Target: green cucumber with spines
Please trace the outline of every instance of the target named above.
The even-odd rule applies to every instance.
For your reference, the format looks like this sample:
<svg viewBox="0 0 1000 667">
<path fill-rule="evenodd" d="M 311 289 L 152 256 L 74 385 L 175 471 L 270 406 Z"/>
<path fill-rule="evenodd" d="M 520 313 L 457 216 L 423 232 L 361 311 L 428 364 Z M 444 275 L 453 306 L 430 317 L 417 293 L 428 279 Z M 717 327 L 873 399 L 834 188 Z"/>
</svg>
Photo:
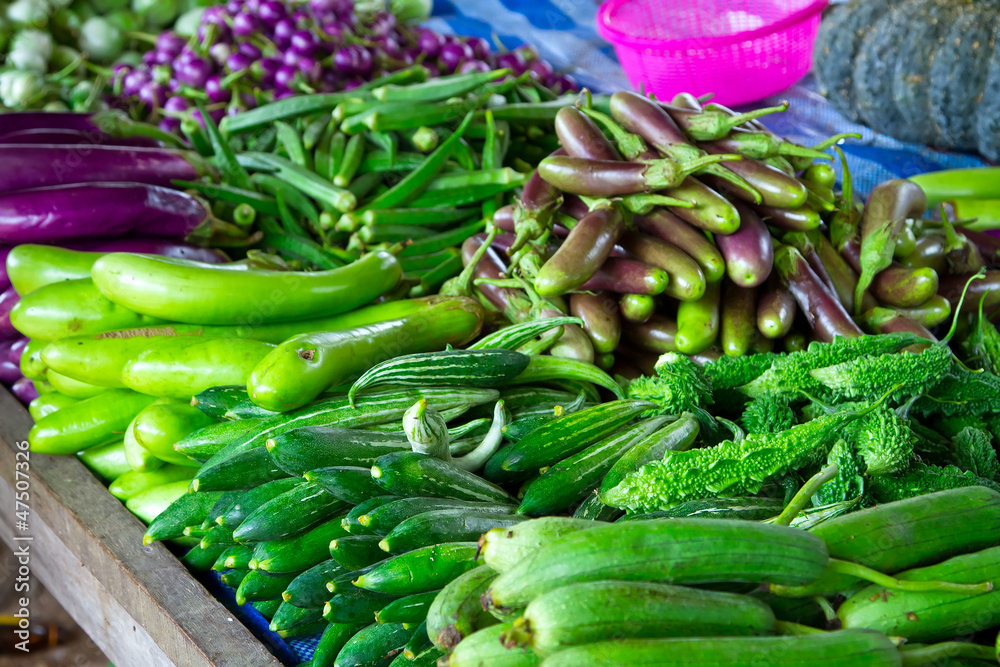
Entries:
<svg viewBox="0 0 1000 667">
<path fill-rule="evenodd" d="M 374 432 L 357 429 L 345 429 L 325 427 L 308 427 L 287 432 L 268 441 L 267 446 L 268 453 L 274 462 L 288 474 L 300 476 L 309 471 L 335 466 L 363 466 L 368 467 L 383 455 L 399 451 L 410 451 L 410 446 L 402 432 Z"/>
<path fill-rule="evenodd" d="M 278 572 L 301 571 L 329 558 L 329 542 L 347 534 L 340 523 L 341 517 L 333 517 L 298 535 L 281 540 L 257 543 L 254 550 L 253 567 L 264 571 Z"/>
<path fill-rule="evenodd" d="M 307 482 L 270 500 L 246 517 L 234 532 L 234 539 L 241 543 L 273 541 L 293 536 L 312 527 L 341 510 L 346 509 L 347 504 L 331 495 L 317 485 Z"/>
<path fill-rule="evenodd" d="M 205 572 L 209 570 L 222 552 L 226 550 L 227 547 L 221 545 L 211 546 L 207 548 L 203 548 L 198 544 L 187 551 L 181 560 L 185 565 L 197 572 Z"/>
<path fill-rule="evenodd" d="M 426 620 L 424 620 L 415 629 L 410 639 L 404 647 L 402 652 L 404 657 L 412 660 L 424 651 L 433 646 L 426 632 Z"/>
<path fill-rule="evenodd" d="M 347 623 L 335 623 L 331 622 L 324 631 L 317 644 L 311 661 L 308 663 L 309 667 L 334 667 L 336 656 L 351 637 L 361 629 L 362 625 Z"/>
<path fill-rule="evenodd" d="M 731 520 L 666 519 L 668 520 L 605 524 L 565 536 L 547 544 L 505 572 L 493 582 L 484 600 L 490 611 L 503 617 L 522 608 L 536 596 L 564 585 L 604 579 L 611 572 L 619 580 L 691 584 L 720 582 L 765 583 L 794 586 L 807 584 L 817 579 L 825 570 L 830 559 L 823 541 L 807 532 L 787 527 Z"/>
<path fill-rule="evenodd" d="M 435 590 L 427 592 L 410 595 L 394 599 L 375 615 L 377 623 L 403 623 L 412 624 L 423 623 L 427 616 L 428 609 L 439 591 Z"/>
<path fill-rule="evenodd" d="M 282 602 L 269 624 L 269 629 L 284 639 L 307 636 L 323 630 L 328 623 L 322 617 L 322 612 L 317 609 L 297 607 L 286 602 Z"/>
<path fill-rule="evenodd" d="M 411 658 L 407 652 L 408 644 L 404 651 L 393 660 L 388 667 L 437 667 L 438 661 L 446 655 L 434 646 L 427 647 L 421 652 Z"/>
<path fill-rule="evenodd" d="M 238 543 L 233 538 L 233 531 L 222 526 L 216 525 L 209 529 L 207 533 L 201 539 L 201 546 L 205 548 L 212 546 L 220 545 L 226 547 L 232 546 Z"/>
<path fill-rule="evenodd" d="M 249 569 L 249 562 L 252 558 L 253 554 L 253 549 L 242 545 L 233 545 L 222 552 L 213 566 L 213 570 L 221 571 L 233 569 Z"/>
<path fill-rule="evenodd" d="M 476 542 L 460 542 L 458 543 L 445 543 L 422 548 L 390 558 L 374 566 L 355 580 L 354 584 L 361 588 L 394 595 L 409 595 L 438 589 L 463 573 L 475 567 L 478 548 Z"/>
<path fill-rule="evenodd" d="M 201 526 L 207 530 L 217 525 L 222 525 L 216 520 L 237 503 L 242 495 L 243 491 L 228 491 L 219 493 L 216 501 L 206 515 Z"/>
<path fill-rule="evenodd" d="M 270 621 L 280 606 L 282 601 L 279 598 L 274 600 L 269 600 L 257 601 L 250 603 L 251 607 L 263 616 L 266 620 Z"/>
<path fill-rule="evenodd" d="M 476 541 L 488 530 L 513 526 L 523 521 L 525 517 L 509 514 L 482 513 L 463 509 L 444 509 L 425 512 L 402 521 L 387 534 L 379 544 L 380 548 L 386 552 L 401 553 L 443 542 Z"/>
<path fill-rule="evenodd" d="M 241 451 L 223 449 L 199 469 L 192 481 L 194 488 L 200 491 L 211 491 L 249 489 L 273 481 L 289 477 L 287 473 L 280 469 L 269 457 L 265 447 Z"/>
<path fill-rule="evenodd" d="M 402 497 L 388 494 L 381 496 L 377 496 L 352 508 L 342 520 L 341 524 L 348 533 L 362 535 L 369 534 L 373 534 L 368 528 L 359 522 L 360 517 L 377 508 L 400 499 Z"/>
<path fill-rule="evenodd" d="M 184 527 L 202 524 L 211 509 L 222 495 L 221 493 L 189 493 L 183 495 L 172 503 L 151 522 L 147 529 L 143 538 L 143 544 L 150 544 L 155 541 L 178 538 L 183 536 Z"/>
<path fill-rule="evenodd" d="M 205 528 L 204 525 L 199 525 L 195 526 L 188 526 L 184 528 L 182 532 L 184 537 L 196 539 L 200 541 L 202 539 L 208 534 L 209 528 Z"/>
<path fill-rule="evenodd" d="M 358 520 L 366 528 L 377 534 L 385 535 L 402 522 L 426 512 L 449 509 L 466 510 L 472 512 L 498 514 L 511 514 L 516 507 L 512 504 L 504 504 L 440 498 L 417 497 L 400 498 L 375 508 L 369 512 L 358 516 Z"/>
<path fill-rule="evenodd" d="M 243 580 L 250 571 L 246 569 L 231 569 L 219 573 L 219 578 L 222 583 L 235 590 L 240 586 Z"/>
<path fill-rule="evenodd" d="M 389 596 L 359 589 L 349 585 L 335 593 L 326 593 L 326 600 L 323 606 L 323 616 L 328 622 L 335 623 L 366 624 L 371 623 L 377 612 L 396 598 Z"/>
<path fill-rule="evenodd" d="M 598 489 L 603 477 L 624 454 L 666 423 L 667 417 L 656 417 L 641 420 L 554 464 L 529 485 L 517 510 L 518 514 L 534 516 L 560 513 L 587 496 L 587 494 Z"/>
<path fill-rule="evenodd" d="M 502 641 L 502 635 L 511 628 L 512 624 L 508 623 L 484 628 L 463 639 L 446 658 L 439 663 L 443 667 L 537 667 L 542 664 L 542 659 L 529 649 L 519 648 L 507 648 Z"/>
<path fill-rule="evenodd" d="M 250 570 L 237 589 L 236 594 L 237 604 L 241 606 L 250 601 L 281 600 L 281 595 L 291 582 L 299 573 L 269 574 L 259 570 Z"/>
<path fill-rule="evenodd" d="M 415 452 L 398 452 L 380 457 L 372 466 L 372 476 L 386 492 L 406 496 L 429 496 L 482 502 L 511 503 L 515 500 L 500 487 L 454 465 L 433 457 Z"/>
<path fill-rule="evenodd" d="M 208 425 L 189 434 L 174 444 L 175 451 L 200 461 L 204 462 L 217 454 L 227 445 L 246 436 L 258 428 L 261 422 L 258 418 L 234 421 L 225 421 Z"/>
<path fill-rule="evenodd" d="M 347 466 L 328 466 L 306 472 L 303 476 L 309 482 L 317 484 L 333 496 L 352 505 L 355 505 L 382 494 L 383 490 L 372 479 L 369 467 Z"/>
<path fill-rule="evenodd" d="M 530 357 L 512 350 L 498 349 L 480 349 L 476 350 L 454 350 L 406 355 L 387 360 L 365 372 L 352 386 L 348 394 L 352 401 L 359 390 L 380 385 L 425 386 L 499 387 L 507 384 L 528 367 Z"/>
<path fill-rule="evenodd" d="M 610 402 L 567 415 L 543 425 L 525 436 L 508 451 L 500 467 L 504 470 L 519 472 L 536 470 L 553 464 L 584 449 L 598 440 L 616 431 L 644 411 L 654 408 L 654 404 L 644 401 L 624 400 Z"/>
<path fill-rule="evenodd" d="M 268 482 L 240 493 L 239 499 L 222 514 L 215 519 L 216 523 L 234 530 L 242 523 L 244 519 L 265 503 L 282 494 L 305 483 L 302 479 L 292 478 L 285 478 Z"/>
<path fill-rule="evenodd" d="M 378 546 L 382 539 L 381 535 L 345 535 L 331 541 L 329 547 L 330 556 L 344 568 L 350 570 L 356 570 L 371 565 L 384 559 L 387 554 Z"/>
<path fill-rule="evenodd" d="M 345 645 L 336 658 L 335 667 L 386 667 L 395 657 L 401 653 L 403 648 L 412 636 L 413 630 L 405 628 L 402 624 L 382 624 L 374 623 L 356 633 Z"/>
<path fill-rule="evenodd" d="M 322 610 L 330 595 L 326 588 L 326 583 L 330 578 L 345 570 L 333 560 L 329 559 L 313 566 L 297 575 L 288 585 L 281 595 L 282 600 L 294 606 Z"/>
<path fill-rule="evenodd" d="M 482 624 L 484 615 L 480 601 L 481 596 L 499 574 L 488 566 L 482 565 L 463 574 L 450 582 L 436 595 L 427 612 L 427 633 L 436 647 L 443 651 L 453 650 L 463 639 L 485 626 Z M 492 617 L 485 615 L 490 621 L 486 624 L 494 624 Z"/>
</svg>

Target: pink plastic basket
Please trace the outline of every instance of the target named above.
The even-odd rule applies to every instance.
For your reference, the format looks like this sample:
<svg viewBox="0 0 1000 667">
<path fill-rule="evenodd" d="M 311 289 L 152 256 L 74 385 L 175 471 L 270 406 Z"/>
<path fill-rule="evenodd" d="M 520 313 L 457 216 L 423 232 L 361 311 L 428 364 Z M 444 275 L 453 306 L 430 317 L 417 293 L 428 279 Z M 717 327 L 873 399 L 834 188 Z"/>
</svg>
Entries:
<svg viewBox="0 0 1000 667">
<path fill-rule="evenodd" d="M 601 36 L 613 44 L 625 72 L 633 85 L 666 101 L 681 91 L 699 95 L 714 93 L 713 101 L 728 105 L 752 102 L 783 90 L 803 77 L 810 68 L 812 50 L 825 0 L 607 0 L 597 14 L 597 28 Z"/>
</svg>

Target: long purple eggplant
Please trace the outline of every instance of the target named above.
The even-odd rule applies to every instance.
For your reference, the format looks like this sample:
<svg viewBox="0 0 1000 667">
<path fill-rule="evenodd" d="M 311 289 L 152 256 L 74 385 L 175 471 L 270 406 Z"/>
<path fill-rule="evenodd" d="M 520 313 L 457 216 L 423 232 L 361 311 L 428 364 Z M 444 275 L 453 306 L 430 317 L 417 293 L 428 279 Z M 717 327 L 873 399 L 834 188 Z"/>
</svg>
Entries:
<svg viewBox="0 0 1000 667">
<path fill-rule="evenodd" d="M 1000 304 L 1000 270 L 986 271 L 984 278 L 970 281 L 975 274 L 957 274 L 946 276 L 940 279 L 938 293 L 948 299 L 953 308 L 957 307 L 967 283 L 969 284 L 968 290 L 962 306 L 962 313 L 974 313 L 978 311 L 980 301 L 982 300 L 984 309 L 992 309 Z"/>
<path fill-rule="evenodd" d="M 630 92 L 617 92 L 610 98 L 610 108 L 612 116 L 628 131 L 641 136 L 653 147 L 667 157 L 684 162 L 706 155 L 705 151 L 690 144 L 685 134 L 671 117 L 656 103 L 638 94 Z M 700 169 L 701 172 L 714 175 L 724 179 L 730 183 L 733 190 L 740 192 L 740 196 L 756 203 L 761 202 L 761 195 L 741 177 L 720 164 L 710 164 Z"/>
<path fill-rule="evenodd" d="M 778 106 L 762 108 L 739 114 L 733 112 L 719 105 L 706 105 L 699 110 L 660 103 L 659 106 L 666 111 L 682 130 L 694 141 L 706 141 L 720 139 L 728 135 L 732 130 L 763 116 L 788 110 L 789 102 L 784 102 Z"/>
<path fill-rule="evenodd" d="M 663 292 L 666 295 L 682 301 L 691 301 L 700 299 L 706 290 L 707 282 L 703 272 L 697 262 L 679 248 L 667 242 L 637 231 L 629 231 L 622 234 L 621 245 L 632 258 L 665 271 L 669 276 L 669 282 Z"/>
<path fill-rule="evenodd" d="M 164 237 L 183 238 L 210 219 L 210 213 L 201 201 L 183 191 L 138 183 L 79 183 L 70 185 L 38 188 L 0 194 L 0 241 L 7 243 L 27 243 L 56 241 L 76 237 L 115 236 L 134 231 Z"/>
<path fill-rule="evenodd" d="M 53 144 L 83 146 L 90 145 L 123 146 L 154 148 L 160 147 L 161 143 L 152 138 L 139 136 L 129 137 L 116 137 L 96 131 L 92 132 L 58 128 L 37 128 L 4 133 L 0 135 L 0 144 L 20 144 L 24 145 Z"/>
<path fill-rule="evenodd" d="M 13 385 L 15 382 L 23 377 L 19 367 L 6 359 L 0 360 L 0 384 L 7 386 Z"/>
<path fill-rule="evenodd" d="M 756 212 L 767 223 L 775 227 L 789 231 L 807 231 L 818 228 L 822 222 L 818 212 L 808 206 L 791 209 L 779 208 L 761 205 L 755 207 Z"/>
<path fill-rule="evenodd" d="M 984 260 L 992 264 L 1000 264 L 1000 238 L 978 231 L 971 230 L 963 227 L 959 231 L 977 246 Z"/>
<path fill-rule="evenodd" d="M 656 295 L 662 293 L 669 283 L 669 274 L 660 269 L 640 261 L 613 256 L 608 258 L 598 271 L 586 282 L 580 288 L 581 290 L 596 291 L 610 291 L 622 293 L 649 295 Z"/>
<path fill-rule="evenodd" d="M 191 245 L 162 238 L 139 236 L 126 236 L 119 238 L 79 240 L 71 240 L 58 244 L 67 249 L 95 252 L 123 252 L 160 255 L 167 257 L 177 258 L 213 264 L 227 263 L 233 260 L 219 250 Z"/>
<path fill-rule="evenodd" d="M 638 229 L 674 245 L 681 249 L 699 264 L 708 282 L 714 282 L 721 279 L 725 274 L 726 268 L 724 259 L 718 248 L 704 234 L 673 214 L 660 207 L 645 215 L 635 215 L 632 220 Z"/>
<path fill-rule="evenodd" d="M 13 132 L 36 129 L 65 129 L 83 132 L 92 132 L 98 129 L 94 124 L 91 113 L 66 112 L 20 111 L 3 113 L 0 117 L 3 133 Z"/>
<path fill-rule="evenodd" d="M 12 326 L 10 319 L 10 312 L 20 299 L 13 287 L 9 287 L 0 294 L 0 340 L 16 339 L 22 335 Z"/>
<path fill-rule="evenodd" d="M 31 403 L 34 399 L 38 398 L 38 392 L 33 382 L 27 378 L 22 377 L 12 384 L 11 391 L 23 404 L 27 405 Z"/>
<path fill-rule="evenodd" d="M 899 314 L 895 311 L 890 309 L 877 307 L 867 311 L 864 315 L 866 326 L 880 334 L 905 333 L 912 333 L 922 337 L 933 343 L 938 342 L 937 338 L 923 325 Z"/>
<path fill-rule="evenodd" d="M 4 291 L 11 285 L 6 268 L 6 262 L 7 256 L 10 252 L 13 246 L 10 245 L 0 244 L 0 292 Z"/>
<path fill-rule="evenodd" d="M 910 181 L 903 179 L 894 179 L 879 184 L 872 191 L 866 200 L 861 225 L 861 237 L 862 243 L 879 227 L 886 224 L 901 224 L 906 218 L 916 218 L 923 214 L 927 206 L 927 198 L 922 188 Z"/>
<path fill-rule="evenodd" d="M 623 327 L 623 338 L 632 345 L 644 351 L 660 354 L 677 351 L 676 343 L 677 327 L 676 320 L 662 315 L 655 315 L 642 324 L 630 323 Z"/>
<path fill-rule="evenodd" d="M 863 335 L 863 333 L 834 294 L 827 288 L 798 251 L 793 246 L 781 245 L 775 252 L 774 264 L 780 278 L 795 298 L 800 310 L 805 316 L 817 338 L 825 342 L 830 342 L 837 336 L 852 338 Z"/>
<path fill-rule="evenodd" d="M 24 350 L 30 339 L 23 337 L 11 342 L 7 357 L 10 362 L 19 365 Z"/>
<path fill-rule="evenodd" d="M 727 274 L 734 283 L 742 287 L 755 287 L 763 283 L 771 273 L 774 256 L 773 243 L 769 230 L 757 215 L 747 206 L 741 203 L 736 203 L 742 223 L 737 231 L 728 235 L 716 235 L 715 241 L 725 261 Z"/>
<path fill-rule="evenodd" d="M 523 187 L 521 195 L 514 205 L 512 216 L 516 238 L 512 251 L 516 252 L 527 242 L 537 239 L 552 227 L 553 215 L 562 203 L 562 193 L 543 178 L 537 168 Z M 551 156 L 565 155 L 564 149 L 558 149 Z"/>
<path fill-rule="evenodd" d="M 535 287 L 540 296 L 557 296 L 578 288 L 594 275 L 610 255 L 625 228 L 625 220 L 620 208 L 614 205 L 596 207 L 573 228 L 558 250 L 540 269 L 534 281 Z"/>
<path fill-rule="evenodd" d="M 776 278 L 772 278 L 762 291 L 757 306 L 756 316 L 757 328 L 767 339 L 778 339 L 783 337 L 791 331 L 797 311 L 796 301 L 789 290 L 780 283 Z"/>
<path fill-rule="evenodd" d="M 574 107 L 564 107 L 556 114 L 555 129 L 561 145 L 569 156 L 601 160 L 622 160 L 621 155 L 604 134 L 590 118 L 578 109 Z"/>
<path fill-rule="evenodd" d="M 579 158 L 567 156 L 558 156 L 544 158 L 538 166 L 538 172 L 548 183 L 565 192 L 592 197 L 612 197 L 630 194 L 651 192 L 677 186 L 702 164 L 721 161 L 725 156 L 706 156 L 682 163 L 669 158 L 642 163 L 637 163 Z"/>
<path fill-rule="evenodd" d="M 833 159 L 830 155 L 821 151 L 801 146 L 781 139 L 770 133 L 745 130 L 738 128 L 724 138 L 699 144 L 706 151 L 716 150 L 727 153 L 734 153 L 760 160 L 778 156 L 807 157 L 813 159 Z"/>
<path fill-rule="evenodd" d="M 745 159 L 738 161 L 728 161 L 720 163 L 747 181 L 760 193 L 762 205 L 780 208 L 796 208 L 805 204 L 807 199 L 807 190 L 797 179 L 773 167 L 755 159 Z M 748 197 L 740 196 L 742 191 L 733 188 L 728 181 L 712 175 L 701 175 L 706 183 L 712 187 L 728 191 L 748 202 Z M 709 153 L 717 154 L 724 153 L 714 145 L 709 145 L 705 147 Z"/>
<path fill-rule="evenodd" d="M 206 161 L 195 153 L 170 149 L 109 146 L 37 145 L 28 150 L 21 144 L 0 144 L 0 192 L 4 192 L 77 183 L 132 182 L 163 186 L 170 186 L 174 180 L 196 180 L 213 171 Z"/>
</svg>

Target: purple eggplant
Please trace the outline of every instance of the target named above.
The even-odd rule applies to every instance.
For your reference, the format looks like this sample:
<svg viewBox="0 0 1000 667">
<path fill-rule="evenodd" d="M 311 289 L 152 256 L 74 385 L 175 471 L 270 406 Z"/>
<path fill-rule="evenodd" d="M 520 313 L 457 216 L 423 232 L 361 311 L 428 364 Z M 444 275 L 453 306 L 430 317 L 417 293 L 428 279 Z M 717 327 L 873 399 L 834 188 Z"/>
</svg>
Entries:
<svg viewBox="0 0 1000 667">
<path fill-rule="evenodd" d="M 763 283 L 771 273 L 774 255 L 773 244 L 769 230 L 752 209 L 741 203 L 736 203 L 742 223 L 737 231 L 728 235 L 716 235 L 715 241 L 725 261 L 727 274 L 734 283 L 742 287 L 755 287 Z"/>
<path fill-rule="evenodd" d="M 975 274 L 955 274 L 941 278 L 938 293 L 948 299 L 953 308 L 957 307 L 967 282 L 969 285 L 962 308 L 962 313 L 974 313 L 978 311 L 980 301 L 982 300 L 984 309 L 988 310 L 1000 305 L 1000 270 L 986 271 L 983 278 L 970 281 Z"/>
<path fill-rule="evenodd" d="M 14 382 L 11 388 L 12 393 L 25 405 L 29 404 L 38 397 L 38 392 L 33 382 L 27 378 L 22 377 Z"/>
<path fill-rule="evenodd" d="M 540 296 L 557 296 L 578 288 L 594 275 L 612 252 L 618 239 L 625 229 L 625 219 L 620 208 L 615 205 L 601 205 L 584 217 L 570 232 L 557 251 L 540 269 L 533 285 Z"/>
<path fill-rule="evenodd" d="M 939 278 L 935 269 L 926 267 L 916 268 L 907 267 L 892 261 L 888 266 L 877 273 L 871 281 L 870 292 L 887 305 L 904 308 L 910 308 L 921 305 L 939 291 Z M 843 247 L 841 255 L 855 272 L 861 272 L 861 248 L 856 241 L 848 241 Z M 863 310 L 867 310 L 872 304 L 866 300 L 869 292 L 865 292 L 866 302 L 862 304 Z"/>
<path fill-rule="evenodd" d="M 635 225 L 640 230 L 674 245 L 681 249 L 699 264 L 708 282 L 714 282 L 721 279 L 725 274 L 725 261 L 718 249 L 704 234 L 673 214 L 660 207 L 645 215 L 634 215 L 633 220 Z"/>
<path fill-rule="evenodd" d="M 637 231 L 629 231 L 622 234 L 621 245 L 630 257 L 665 271 L 669 276 L 669 282 L 663 293 L 680 301 L 690 301 L 700 299 L 705 292 L 707 283 L 704 274 L 696 261 L 679 248 L 669 243 Z"/>
<path fill-rule="evenodd" d="M 193 152 L 168 149 L 109 146 L 37 145 L 28 150 L 21 144 L 0 144 L 0 192 L 4 192 L 78 183 L 133 182 L 170 187 L 174 180 L 194 181 L 214 171 L 205 160 Z"/>
<path fill-rule="evenodd" d="M 11 342 L 10 347 L 8 351 L 7 358 L 10 362 L 19 365 L 23 352 L 29 341 L 27 337 L 23 337 Z"/>
<path fill-rule="evenodd" d="M 70 129 L 58 129 L 47 128 L 43 129 L 30 129 L 0 134 L 0 144 L 18 144 L 27 145 L 50 144 L 84 146 L 89 145 L 122 146 L 157 148 L 161 146 L 160 142 L 150 138 L 141 136 L 127 137 L 116 137 L 95 131 L 82 131 Z"/>
<path fill-rule="evenodd" d="M 906 317 L 891 309 L 877 307 L 867 311 L 864 315 L 865 324 L 872 330 L 880 334 L 903 333 L 912 333 L 924 338 L 933 343 L 938 342 L 937 338 L 922 324 Z"/>
<path fill-rule="evenodd" d="M 580 287 L 581 290 L 598 291 L 611 291 L 621 293 L 656 295 L 662 293 L 669 283 L 669 274 L 663 270 L 640 261 L 611 256 L 591 278 Z"/>
<path fill-rule="evenodd" d="M 581 319 L 583 323 L 583 329 L 592 342 L 595 352 L 605 354 L 613 352 L 617 346 L 621 336 L 622 322 L 617 302 L 611 295 L 599 292 L 593 294 L 582 292 L 573 294 L 570 298 L 570 314 Z"/>
<path fill-rule="evenodd" d="M 907 218 L 916 218 L 923 214 L 927 206 L 927 198 L 922 188 L 909 180 L 895 179 L 881 183 L 874 188 L 866 200 L 861 225 L 861 237 L 862 243 L 881 226 L 887 224 L 901 225 Z"/>
<path fill-rule="evenodd" d="M 800 310 L 805 316 L 817 338 L 825 342 L 830 342 L 837 336 L 853 338 L 864 334 L 852 319 L 839 300 L 823 283 L 796 249 L 792 246 L 782 245 L 775 250 L 774 265 L 781 280 L 795 298 Z"/>
<path fill-rule="evenodd" d="M 542 178 L 540 171 L 536 169 L 523 187 L 520 198 L 516 201 L 512 213 L 516 239 L 512 251 L 517 252 L 525 243 L 537 239 L 552 227 L 554 214 L 562 202 L 562 192 Z M 565 155 L 564 149 L 558 149 L 549 156 Z"/>
<path fill-rule="evenodd" d="M 63 129 L 84 132 L 93 132 L 98 130 L 92 119 L 92 114 L 87 113 L 63 112 L 22 111 L 3 113 L 1 117 L 3 133 L 7 133 L 37 129 Z"/>
<path fill-rule="evenodd" d="M 191 245 L 162 238 L 139 236 L 126 236 L 119 238 L 83 240 L 69 240 L 58 245 L 69 249 L 93 252 L 123 252 L 160 255 L 167 257 L 177 258 L 212 264 L 227 263 L 233 260 L 219 250 Z"/>
<path fill-rule="evenodd" d="M 10 319 L 10 312 L 20 299 L 20 298 L 12 286 L 0 293 L 0 340 L 16 339 L 22 335 L 12 326 Z"/>
<path fill-rule="evenodd" d="M 963 227 L 960 231 L 964 235 L 977 246 L 985 261 L 991 264 L 1000 264 L 1000 238 L 986 233 L 969 229 Z"/>
<path fill-rule="evenodd" d="M 727 137 L 713 141 L 700 144 L 702 148 L 710 152 L 717 151 L 728 153 L 735 153 L 743 156 L 760 160 L 778 156 L 806 157 L 813 159 L 822 159 L 829 160 L 833 157 L 819 150 L 805 147 L 785 141 L 770 133 L 754 131 L 736 128 Z"/>
<path fill-rule="evenodd" d="M 656 103 L 638 94 L 630 92 L 617 92 L 610 98 L 610 109 L 613 117 L 628 131 L 641 136 L 654 148 L 664 155 L 680 162 L 686 162 L 706 155 L 705 151 L 688 143 L 687 137 L 671 117 Z M 740 196 L 756 203 L 761 202 L 761 195 L 745 180 L 722 165 L 709 163 L 700 169 L 700 173 L 712 174 L 726 180 L 731 184 L 731 188 L 740 192 Z M 739 160 L 739 156 L 732 159 Z"/>
<path fill-rule="evenodd" d="M 580 326 L 573 324 L 563 325 L 561 335 L 548 350 L 549 356 L 572 359 L 593 364 L 596 356 L 593 344 L 588 336 Z M 539 319 L 559 317 L 565 316 L 564 312 L 551 308 L 541 308 Z"/>
<path fill-rule="evenodd" d="M 788 110 L 789 105 L 787 101 L 778 106 L 757 109 L 746 113 L 738 114 L 720 105 L 707 105 L 700 110 L 660 103 L 660 107 L 664 109 L 684 132 L 694 141 L 706 141 L 723 138 L 729 134 L 732 130 L 763 116 Z"/>
<path fill-rule="evenodd" d="M 643 351 L 659 354 L 677 351 L 676 343 L 677 327 L 676 320 L 660 315 L 655 315 L 642 324 L 630 323 L 623 327 L 623 338 L 633 346 Z"/>
<path fill-rule="evenodd" d="M 818 228 L 822 222 L 818 212 L 807 205 L 793 209 L 786 209 L 760 205 L 754 207 L 759 216 L 768 224 L 787 231 L 807 231 Z"/>
<path fill-rule="evenodd" d="M 648 295 L 628 294 L 622 294 L 619 299 L 618 304 L 621 317 L 627 322 L 640 324 L 646 322 L 654 315 L 656 308 L 656 302 L 653 297 Z"/>
<path fill-rule="evenodd" d="M 586 159 L 567 156 L 547 157 L 539 163 L 538 172 L 547 182 L 565 192 L 592 197 L 612 197 L 630 194 L 651 192 L 677 186 L 690 174 L 704 164 L 722 161 L 726 156 L 717 155 L 701 157 L 687 162 L 679 162 L 669 158 L 641 163 Z"/>
<path fill-rule="evenodd" d="M 19 366 L 5 359 L 0 360 L 0 384 L 7 386 L 13 385 L 15 382 L 23 377 L 21 372 Z"/>
<path fill-rule="evenodd" d="M 0 194 L 0 241 L 7 243 L 25 243 L 48 242 L 77 237 L 114 236 L 133 231 L 164 237 L 184 238 L 210 219 L 210 212 L 200 200 L 182 191 L 138 183 L 80 183 L 69 185 L 38 188 Z"/>
<path fill-rule="evenodd" d="M 776 278 L 772 278 L 766 287 L 761 293 L 757 306 L 756 316 L 757 328 L 763 336 L 769 339 L 776 339 L 784 337 L 791 331 L 797 311 L 796 301 L 789 290 L 782 285 Z"/>
<path fill-rule="evenodd" d="M 555 121 L 555 129 L 561 145 L 569 156 L 598 160 L 618 161 L 622 160 L 620 153 L 591 119 L 576 107 L 563 107 L 557 114 Z"/>
<path fill-rule="evenodd" d="M 10 252 L 13 246 L 2 244 L 0 244 L 0 293 L 10 287 L 10 283 L 6 268 L 6 262 L 7 256 Z"/>
<path fill-rule="evenodd" d="M 779 208 L 796 208 L 805 204 L 807 199 L 807 191 L 804 185 L 795 178 L 769 165 L 755 159 L 744 159 L 739 161 L 726 161 L 721 164 L 747 181 L 761 194 L 761 205 Z M 701 176 L 711 187 L 725 190 L 745 201 L 752 201 L 744 195 L 742 190 L 736 189 L 727 181 L 716 176 L 706 174 Z M 709 153 L 716 154 L 725 152 L 710 144 L 706 149 Z"/>
<path fill-rule="evenodd" d="M 567 195 L 560 209 L 560 213 L 567 215 L 577 220 L 581 219 L 590 212 L 588 205 L 581 199 L 575 195 Z"/>
</svg>

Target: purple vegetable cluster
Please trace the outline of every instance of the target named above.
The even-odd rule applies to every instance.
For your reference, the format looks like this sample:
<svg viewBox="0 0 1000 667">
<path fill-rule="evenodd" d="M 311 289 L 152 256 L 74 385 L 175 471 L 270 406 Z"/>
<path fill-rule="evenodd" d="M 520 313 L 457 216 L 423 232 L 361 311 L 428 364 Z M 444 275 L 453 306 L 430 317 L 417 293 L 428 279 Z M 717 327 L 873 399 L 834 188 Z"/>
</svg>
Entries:
<svg viewBox="0 0 1000 667">
<path fill-rule="evenodd" d="M 348 90 L 390 72 L 418 64 L 426 67 L 432 76 L 509 68 L 518 75 L 527 71 L 541 83 L 558 93 L 579 88 L 571 77 L 558 73 L 529 46 L 496 54 L 484 38 L 443 35 L 429 29 L 403 25 L 389 12 L 357 13 L 352 0 L 310 0 L 307 4 L 293 5 L 277 0 L 228 0 L 225 5 L 212 6 L 204 12 L 196 39 L 188 40 L 172 32 L 163 32 L 139 66 L 117 65 L 114 70 L 116 91 L 126 99 L 139 102 L 146 116 L 158 121 L 162 130 L 177 131 L 183 118 L 201 118 L 193 103 L 200 98 L 215 121 L 267 102 L 299 94 Z"/>
</svg>

